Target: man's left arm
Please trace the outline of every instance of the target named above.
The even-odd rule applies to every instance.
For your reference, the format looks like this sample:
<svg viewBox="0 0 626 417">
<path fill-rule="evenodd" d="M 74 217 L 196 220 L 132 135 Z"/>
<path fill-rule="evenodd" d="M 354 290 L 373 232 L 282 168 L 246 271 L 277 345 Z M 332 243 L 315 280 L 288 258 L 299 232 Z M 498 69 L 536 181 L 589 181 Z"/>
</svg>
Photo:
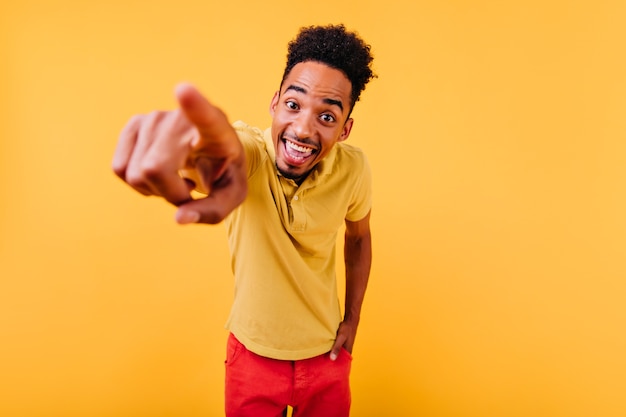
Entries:
<svg viewBox="0 0 626 417">
<path fill-rule="evenodd" d="M 353 222 L 346 220 L 346 226 L 344 252 L 346 279 L 345 313 L 344 318 L 338 329 L 335 343 L 331 351 L 331 359 L 336 360 L 342 346 L 351 354 L 352 351 L 360 318 L 361 309 L 365 294 L 369 277 L 372 257 L 371 236 L 369 221 L 370 212 L 363 219 Z"/>
</svg>

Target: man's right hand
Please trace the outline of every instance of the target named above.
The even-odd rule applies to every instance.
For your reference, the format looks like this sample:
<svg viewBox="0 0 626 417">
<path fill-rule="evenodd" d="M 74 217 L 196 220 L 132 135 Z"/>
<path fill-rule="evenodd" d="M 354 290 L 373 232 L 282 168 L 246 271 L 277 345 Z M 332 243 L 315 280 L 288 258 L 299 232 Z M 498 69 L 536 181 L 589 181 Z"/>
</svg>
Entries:
<svg viewBox="0 0 626 417">
<path fill-rule="evenodd" d="M 247 173 L 245 156 L 242 145 L 235 131 L 222 111 L 212 104 L 190 85 L 182 84 L 177 87 L 176 94 L 181 109 L 168 112 L 157 112 L 133 117 L 121 132 L 113 162 L 113 169 L 115 174 L 141 194 L 160 196 L 179 208 L 175 219 L 180 223 L 219 223 L 246 198 L 247 190 Z M 202 184 L 191 184 L 180 175 L 181 170 L 195 170 Z M 190 192 L 196 186 L 209 192 L 207 197 L 194 200 Z"/>
</svg>

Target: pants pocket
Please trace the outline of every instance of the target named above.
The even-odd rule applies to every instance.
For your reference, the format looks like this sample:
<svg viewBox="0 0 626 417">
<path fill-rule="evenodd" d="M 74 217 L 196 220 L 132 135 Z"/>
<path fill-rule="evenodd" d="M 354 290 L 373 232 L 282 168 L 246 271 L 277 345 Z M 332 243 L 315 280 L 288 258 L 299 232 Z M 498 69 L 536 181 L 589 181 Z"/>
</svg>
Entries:
<svg viewBox="0 0 626 417">
<path fill-rule="evenodd" d="M 237 359 L 245 348 L 236 338 L 231 332 L 230 334 L 227 343 L 226 357 L 225 364 L 228 365 L 232 365 Z"/>
</svg>

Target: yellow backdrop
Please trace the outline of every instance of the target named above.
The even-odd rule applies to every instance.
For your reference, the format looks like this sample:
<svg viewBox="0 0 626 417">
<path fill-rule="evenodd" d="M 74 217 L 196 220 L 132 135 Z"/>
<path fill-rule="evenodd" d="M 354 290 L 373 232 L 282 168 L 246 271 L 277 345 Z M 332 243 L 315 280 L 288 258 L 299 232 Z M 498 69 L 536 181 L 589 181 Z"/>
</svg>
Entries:
<svg viewBox="0 0 626 417">
<path fill-rule="evenodd" d="M 354 355 L 353 416 L 496 417 L 614 417 L 626 415 L 626 31 L 625 1 L 337 1 L 116 1 L 26 0 L 0 6 L 1 72 L 0 153 L 0 415 L 10 417 L 222 416 L 223 366 L 226 332 L 223 328 L 231 298 L 232 283 L 223 226 L 176 226 L 173 209 L 155 198 L 141 197 L 112 175 L 110 164 L 118 133 L 131 114 L 174 107 L 173 88 L 178 81 L 192 81 L 231 116 L 262 127 L 269 125 L 268 105 L 282 73 L 287 43 L 303 25 L 343 22 L 373 45 L 377 74 L 356 108 L 351 143 L 367 150 L 375 175 L 374 266 Z"/>
</svg>

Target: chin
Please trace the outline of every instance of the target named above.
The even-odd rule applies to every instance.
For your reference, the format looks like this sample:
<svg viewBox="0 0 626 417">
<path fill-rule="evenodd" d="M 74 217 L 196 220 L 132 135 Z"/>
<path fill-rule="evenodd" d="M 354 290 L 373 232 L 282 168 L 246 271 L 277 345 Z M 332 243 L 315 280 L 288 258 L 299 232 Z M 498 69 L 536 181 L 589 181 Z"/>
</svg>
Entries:
<svg viewBox="0 0 626 417">
<path fill-rule="evenodd" d="M 279 166 L 277 163 L 276 167 L 279 173 L 284 177 L 292 180 L 297 181 L 303 178 L 306 175 L 299 172 L 294 172 L 293 170 L 289 169 L 284 169 Z"/>
</svg>

